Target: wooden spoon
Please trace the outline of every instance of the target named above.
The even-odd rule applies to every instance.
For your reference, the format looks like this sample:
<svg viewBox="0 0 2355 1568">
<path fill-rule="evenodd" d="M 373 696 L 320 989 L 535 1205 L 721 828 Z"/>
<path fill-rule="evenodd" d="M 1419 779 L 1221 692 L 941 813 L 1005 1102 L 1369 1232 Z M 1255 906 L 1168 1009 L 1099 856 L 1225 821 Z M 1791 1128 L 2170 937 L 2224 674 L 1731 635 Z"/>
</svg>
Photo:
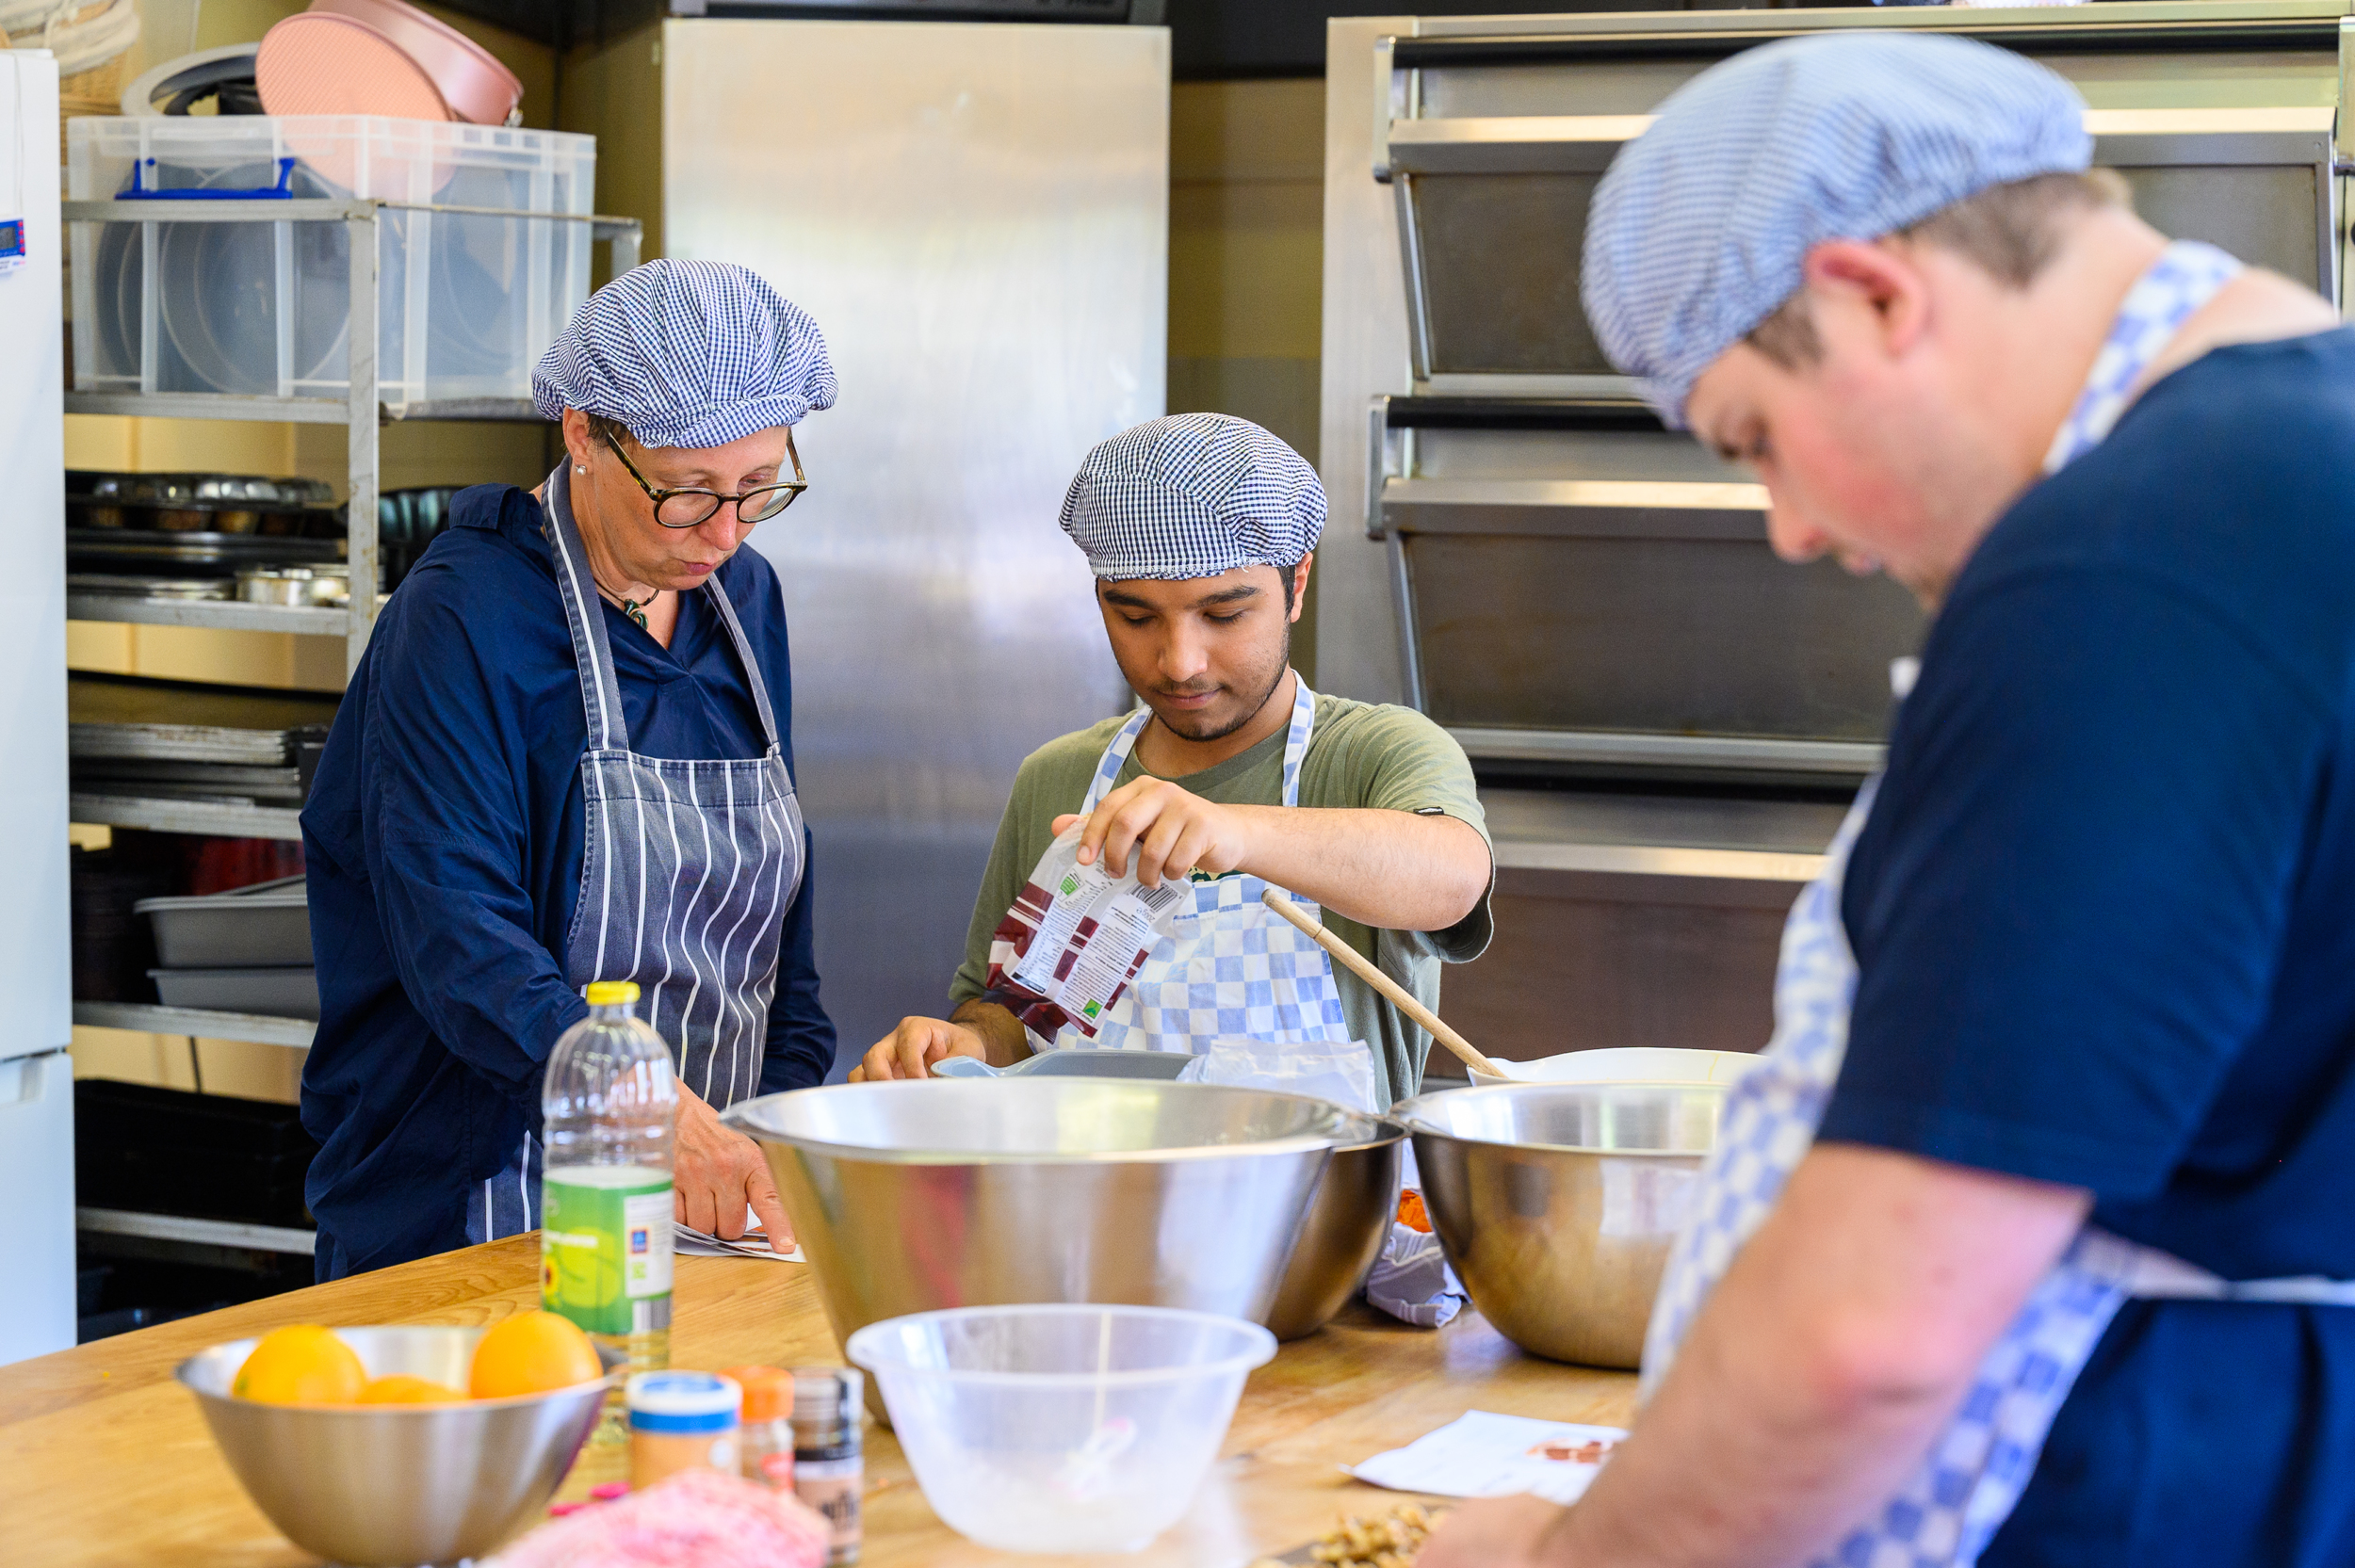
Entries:
<svg viewBox="0 0 2355 1568">
<path fill-rule="evenodd" d="M 1389 976 L 1306 913 L 1275 888 L 1270 887 L 1263 892 L 1262 902 L 1312 939 L 1331 956 L 1379 993 L 1471 1068 L 1498 1079 L 1506 1079 L 1506 1074 Z"/>
</svg>

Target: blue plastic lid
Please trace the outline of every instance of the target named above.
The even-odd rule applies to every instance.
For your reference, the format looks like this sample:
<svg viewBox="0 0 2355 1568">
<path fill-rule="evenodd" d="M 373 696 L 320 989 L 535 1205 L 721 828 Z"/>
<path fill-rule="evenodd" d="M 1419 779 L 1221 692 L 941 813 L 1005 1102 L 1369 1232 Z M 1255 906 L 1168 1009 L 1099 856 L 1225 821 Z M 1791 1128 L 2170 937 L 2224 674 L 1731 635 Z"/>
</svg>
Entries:
<svg viewBox="0 0 2355 1568">
<path fill-rule="evenodd" d="M 737 1382 L 716 1374 L 695 1371 L 668 1371 L 632 1375 L 625 1384 L 631 1429 L 655 1432 L 690 1434 L 727 1431 L 739 1425 L 742 1393 Z"/>
</svg>

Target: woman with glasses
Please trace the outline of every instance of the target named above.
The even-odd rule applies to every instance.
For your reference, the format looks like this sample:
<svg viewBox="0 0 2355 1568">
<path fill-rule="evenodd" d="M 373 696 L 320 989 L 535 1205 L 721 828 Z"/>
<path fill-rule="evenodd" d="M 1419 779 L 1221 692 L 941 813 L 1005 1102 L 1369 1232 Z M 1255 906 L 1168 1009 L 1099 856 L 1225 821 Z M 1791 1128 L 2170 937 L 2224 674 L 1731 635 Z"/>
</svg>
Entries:
<svg viewBox="0 0 2355 1568">
<path fill-rule="evenodd" d="M 635 981 L 638 1012 L 672 1046 L 680 1088 L 675 1178 L 680 1220 L 734 1238 L 753 1210 L 780 1246 L 790 1233 L 760 1155 L 716 1114 L 742 1097 L 820 1082 L 835 1053 L 812 958 L 808 844 L 793 785 L 788 638 L 774 571 L 743 542 L 807 488 L 790 428 L 835 400 L 836 380 L 817 324 L 747 268 L 720 263 L 655 261 L 595 292 L 534 370 L 535 403 L 561 427 L 565 459 L 537 490 L 478 486 L 452 498 L 450 524 L 387 604 L 343 702 L 302 819 L 322 1015 L 303 1076 L 302 1120 L 322 1145 L 306 1183 L 324 1279 L 531 1229 L 539 1223 L 541 1077 L 553 1043 L 587 1011 L 580 992 L 592 980 Z"/>
</svg>

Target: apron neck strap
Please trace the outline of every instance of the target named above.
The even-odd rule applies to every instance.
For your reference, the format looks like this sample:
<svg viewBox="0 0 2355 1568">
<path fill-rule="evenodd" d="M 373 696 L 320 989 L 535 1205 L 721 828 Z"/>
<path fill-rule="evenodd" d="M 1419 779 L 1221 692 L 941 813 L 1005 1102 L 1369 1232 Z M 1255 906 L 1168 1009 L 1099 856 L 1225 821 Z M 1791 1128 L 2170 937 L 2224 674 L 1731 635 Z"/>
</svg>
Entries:
<svg viewBox="0 0 2355 1568">
<path fill-rule="evenodd" d="M 2136 280 L 2124 298 L 2076 402 L 2053 439 L 2042 470 L 2052 475 L 2100 444 L 2109 433 L 2129 404 L 2129 393 L 2190 316 L 2244 270 L 2243 263 L 2217 247 L 2197 241 L 2178 240 L 2168 245 L 2156 261 Z"/>
<path fill-rule="evenodd" d="M 581 539 L 569 504 L 569 469 L 560 463 L 547 480 L 543 502 L 546 531 L 556 557 L 556 578 L 566 613 L 581 686 L 592 751 L 628 750 L 628 736 L 607 628 Z M 729 635 L 754 699 L 767 749 L 776 750 L 781 743 L 771 703 L 760 670 L 732 603 L 713 574 L 702 587 Z"/>
<path fill-rule="evenodd" d="M 1281 804 L 1288 807 L 1297 805 L 1299 770 L 1314 728 L 1315 696 L 1295 670 L 1291 671 L 1296 689 L 1288 728 L 1283 762 Z M 1142 705 L 1133 712 L 1104 751 L 1079 811 L 1080 815 L 1090 814 L 1112 788 L 1153 712 Z"/>
<path fill-rule="evenodd" d="M 560 462 L 549 477 L 543 496 L 544 526 L 555 556 L 555 575 L 568 623 L 582 692 L 590 751 L 626 751 L 629 742 L 608 633 L 585 550 L 569 504 L 569 467 Z"/>
<path fill-rule="evenodd" d="M 756 707 L 767 747 L 773 750 L 780 746 L 779 732 L 765 682 L 731 600 L 719 584 L 716 572 L 703 584 L 703 590 L 724 625 L 734 645 Z"/>
</svg>

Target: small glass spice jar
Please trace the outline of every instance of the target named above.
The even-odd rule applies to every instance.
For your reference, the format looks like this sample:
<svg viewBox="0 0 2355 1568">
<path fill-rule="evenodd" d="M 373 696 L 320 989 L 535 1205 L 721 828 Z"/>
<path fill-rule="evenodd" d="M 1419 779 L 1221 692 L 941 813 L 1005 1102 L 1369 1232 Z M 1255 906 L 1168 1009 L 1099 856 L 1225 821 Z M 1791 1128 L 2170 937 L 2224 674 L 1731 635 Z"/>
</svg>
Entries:
<svg viewBox="0 0 2355 1568">
<path fill-rule="evenodd" d="M 864 1473 L 862 1437 L 863 1374 L 854 1368 L 798 1368 L 793 1371 L 794 1489 L 799 1499 L 821 1514 L 830 1525 L 829 1568 L 857 1562 L 863 1544 L 862 1500 Z"/>
<path fill-rule="evenodd" d="M 795 1394 L 793 1374 L 767 1365 L 732 1367 L 723 1373 L 742 1387 L 741 1472 L 744 1478 L 783 1492 L 794 1492 L 795 1439 L 792 1421 Z"/>
<path fill-rule="evenodd" d="M 665 1371 L 635 1374 L 626 1382 L 632 1487 L 641 1491 L 682 1470 L 705 1466 L 734 1477 L 739 1473 L 741 1388 L 730 1378 L 699 1371 Z"/>
</svg>

